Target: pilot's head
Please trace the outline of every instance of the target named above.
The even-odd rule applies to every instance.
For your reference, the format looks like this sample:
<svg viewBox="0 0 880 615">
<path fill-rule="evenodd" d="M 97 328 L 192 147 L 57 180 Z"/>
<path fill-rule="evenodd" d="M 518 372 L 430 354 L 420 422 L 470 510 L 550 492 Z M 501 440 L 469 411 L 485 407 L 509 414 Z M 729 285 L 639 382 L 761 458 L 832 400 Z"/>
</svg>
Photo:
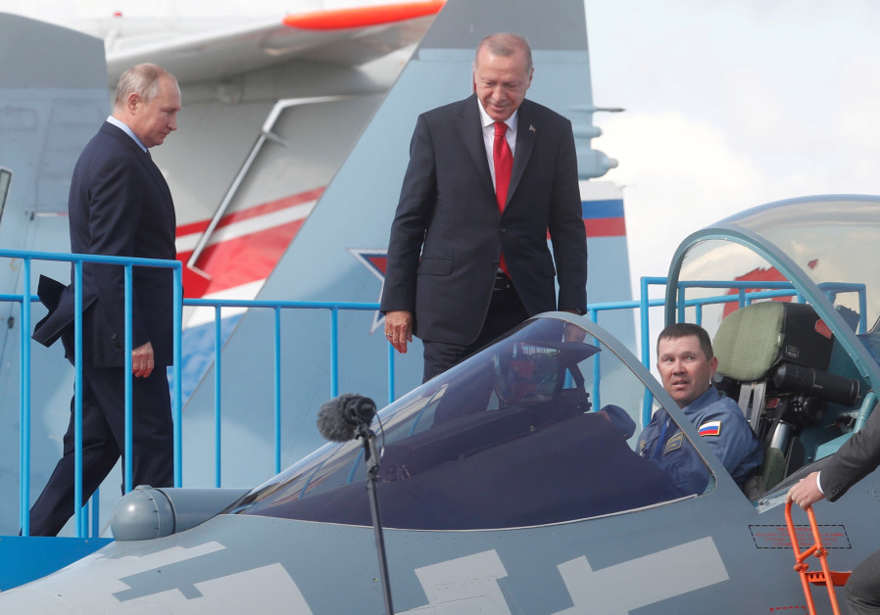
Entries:
<svg viewBox="0 0 880 615">
<path fill-rule="evenodd" d="M 708 333 L 700 326 L 688 323 L 680 323 L 669 326 L 658 335 L 657 351 L 657 363 L 664 388 L 680 407 L 685 407 L 702 395 L 709 387 L 717 366 L 717 358 L 714 357 Z"/>
</svg>

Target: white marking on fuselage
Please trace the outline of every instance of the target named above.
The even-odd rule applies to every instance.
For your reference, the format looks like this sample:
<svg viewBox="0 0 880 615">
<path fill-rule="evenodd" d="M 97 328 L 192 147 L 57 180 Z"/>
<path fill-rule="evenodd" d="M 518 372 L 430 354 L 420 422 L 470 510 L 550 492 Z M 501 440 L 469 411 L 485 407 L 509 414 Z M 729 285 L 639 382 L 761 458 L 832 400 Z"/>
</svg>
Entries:
<svg viewBox="0 0 880 615">
<path fill-rule="evenodd" d="M 211 541 L 190 548 L 175 546 L 154 552 L 135 555 L 118 555 L 111 549 L 100 550 L 87 556 L 51 575 L 27 584 L 2 592 L 2 612 L 35 614 L 110 613 L 125 615 L 155 615 L 159 613 L 185 612 L 177 609 L 177 605 L 186 604 L 188 599 L 177 589 L 168 590 L 128 601 L 120 601 L 114 594 L 129 591 L 131 587 L 125 580 L 139 574 L 154 572 L 157 576 L 174 564 L 201 557 L 227 549 L 218 542 Z"/>
<path fill-rule="evenodd" d="M 496 580 L 506 577 L 507 573 L 496 551 L 491 550 L 415 569 L 415 573 L 421 584 L 428 599 L 427 605 L 396 613 L 399 615 L 465 615 L 469 614 L 492 615 L 510 615 L 510 610 Z"/>
<path fill-rule="evenodd" d="M 210 542 L 191 548 L 174 547 L 150 554 L 118 557 L 95 554 L 46 579 L 3 593 L 3 606 L 13 608 L 8 612 L 29 613 L 110 613 L 122 615 L 155 615 L 161 613 L 173 613 L 177 615 L 198 615 L 204 613 L 269 613 L 282 612 L 294 615 L 312 615 L 312 611 L 299 588 L 282 564 L 274 563 L 194 583 L 196 597 L 187 596 L 176 588 L 125 598 L 131 587 L 125 581 L 133 575 L 154 572 L 159 579 L 171 565 L 225 549 L 220 543 Z"/>
<path fill-rule="evenodd" d="M 310 201 L 279 210 L 236 221 L 215 230 L 205 247 L 265 230 L 294 221 L 304 219 L 311 213 L 317 201 Z M 181 253 L 190 251 L 194 249 L 203 231 L 199 231 L 177 237 L 175 241 L 177 252 Z"/>
<path fill-rule="evenodd" d="M 258 280 L 220 291 L 204 295 L 203 299 L 220 299 L 251 300 L 255 298 L 265 283 L 265 279 Z M 215 313 L 214 307 L 198 306 L 184 306 L 183 327 L 188 328 L 214 321 Z M 221 312 L 222 318 L 226 318 L 247 312 L 247 307 L 224 307 Z"/>
<path fill-rule="evenodd" d="M 712 537 L 706 537 L 694 541 L 598 570 L 593 570 L 584 556 L 560 564 L 558 568 L 574 605 L 553 615 L 626 615 L 632 610 L 728 580 L 729 576 Z"/>
</svg>

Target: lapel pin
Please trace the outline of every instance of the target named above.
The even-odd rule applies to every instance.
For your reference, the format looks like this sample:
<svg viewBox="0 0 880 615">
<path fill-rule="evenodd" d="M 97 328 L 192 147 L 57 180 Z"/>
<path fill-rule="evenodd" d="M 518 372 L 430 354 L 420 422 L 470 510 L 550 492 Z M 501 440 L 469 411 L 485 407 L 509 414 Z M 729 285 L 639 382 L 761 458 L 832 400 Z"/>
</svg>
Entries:
<svg viewBox="0 0 880 615">
<path fill-rule="evenodd" d="M 534 125 L 530 124 L 529 127 L 529 131 L 535 133 L 536 131 Z"/>
</svg>

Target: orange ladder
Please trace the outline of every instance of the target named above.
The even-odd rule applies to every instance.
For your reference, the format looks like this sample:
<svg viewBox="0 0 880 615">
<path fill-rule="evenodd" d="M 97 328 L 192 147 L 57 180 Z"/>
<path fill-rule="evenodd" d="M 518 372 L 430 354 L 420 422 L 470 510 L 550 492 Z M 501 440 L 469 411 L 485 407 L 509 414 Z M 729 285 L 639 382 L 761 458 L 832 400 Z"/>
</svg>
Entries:
<svg viewBox="0 0 880 615">
<path fill-rule="evenodd" d="M 786 500 L 785 515 L 787 527 L 796 562 L 794 569 L 799 575 L 810 615 L 817 615 L 809 584 L 825 585 L 828 592 L 833 614 L 840 615 L 839 607 L 834 586 L 844 586 L 852 572 L 839 572 L 830 570 L 827 561 L 827 552 L 822 543 L 813 511 L 811 505 L 805 509 L 813 536 L 814 544 L 801 553 L 791 515 L 792 500 Z M 809 571 L 809 565 L 804 562 L 810 555 L 815 555 L 819 560 L 822 571 Z"/>
</svg>

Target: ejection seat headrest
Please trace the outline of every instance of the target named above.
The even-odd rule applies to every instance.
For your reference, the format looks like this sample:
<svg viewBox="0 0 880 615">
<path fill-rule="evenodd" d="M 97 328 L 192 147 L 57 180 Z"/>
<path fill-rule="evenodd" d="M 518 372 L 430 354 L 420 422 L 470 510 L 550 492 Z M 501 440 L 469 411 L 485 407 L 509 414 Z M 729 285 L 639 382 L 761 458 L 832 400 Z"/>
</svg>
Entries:
<svg viewBox="0 0 880 615">
<path fill-rule="evenodd" d="M 772 368 L 782 360 L 799 365 L 820 369 L 827 369 L 833 339 L 830 331 L 809 304 L 769 301 L 753 304 L 740 308 L 723 319 L 714 339 L 713 348 L 718 361 L 718 373 L 741 382 L 751 382 L 764 379 Z"/>
<path fill-rule="evenodd" d="M 782 342 L 783 304 L 779 302 L 763 302 L 749 305 L 735 311 L 723 319 L 713 341 L 713 351 L 718 360 L 718 373 L 738 381 L 750 382 L 763 378 L 777 360 Z"/>
</svg>

